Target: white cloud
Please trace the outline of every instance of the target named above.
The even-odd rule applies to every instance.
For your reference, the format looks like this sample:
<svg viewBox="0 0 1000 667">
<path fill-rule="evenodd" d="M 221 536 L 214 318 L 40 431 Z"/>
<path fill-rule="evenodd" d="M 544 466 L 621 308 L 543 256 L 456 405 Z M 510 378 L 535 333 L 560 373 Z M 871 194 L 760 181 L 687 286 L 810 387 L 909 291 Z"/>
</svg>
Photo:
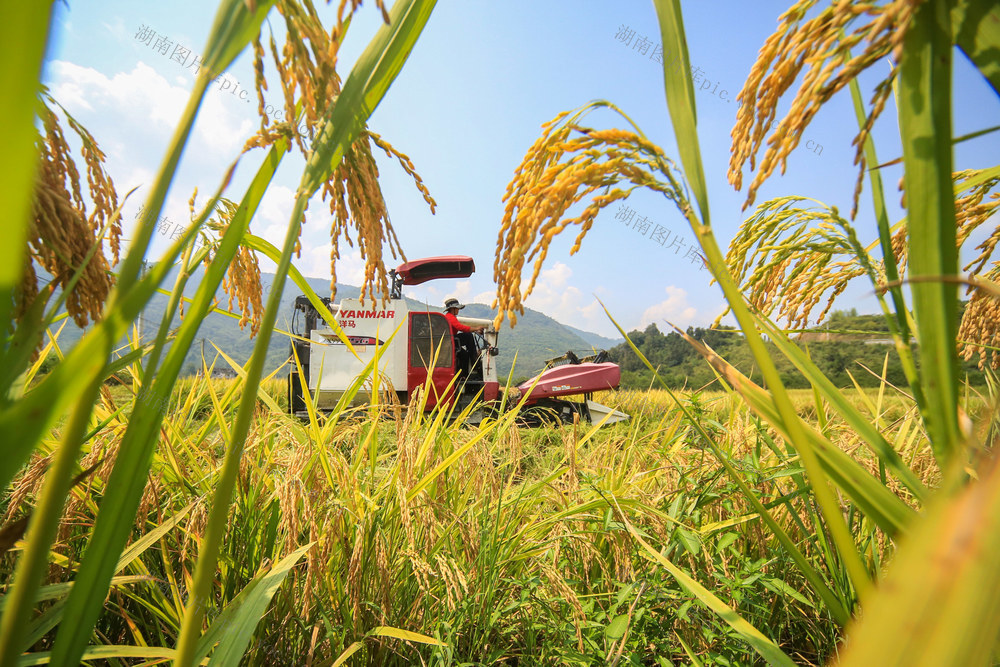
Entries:
<svg viewBox="0 0 1000 667">
<path fill-rule="evenodd" d="M 473 303 L 472 292 L 472 280 L 460 280 L 448 292 L 446 298 L 457 298 L 462 304 Z"/>
<path fill-rule="evenodd" d="M 558 321 L 578 328 L 607 335 L 617 335 L 616 331 L 604 312 L 600 304 L 594 296 L 588 296 L 569 283 L 573 273 L 569 266 L 558 261 L 552 268 L 542 271 L 532 293 L 524 303 L 528 307 L 537 310 Z"/>
<path fill-rule="evenodd" d="M 666 299 L 645 309 L 641 319 L 641 327 L 645 327 L 654 322 L 666 334 L 666 321 L 683 329 L 689 326 L 706 326 L 712 322 L 717 314 L 723 309 L 720 305 L 714 308 L 699 309 L 689 303 L 686 290 L 674 285 L 665 287 Z"/>
<path fill-rule="evenodd" d="M 495 290 L 487 291 L 481 292 L 471 297 L 470 302 L 473 303 L 478 303 L 488 305 L 492 305 L 497 296 Z"/>
<path fill-rule="evenodd" d="M 277 245 L 282 245 L 290 214 L 293 209 L 295 193 L 293 189 L 274 182 L 266 191 L 251 222 L 251 229 L 262 237 Z M 306 220 L 310 219 L 308 211 Z"/>
<path fill-rule="evenodd" d="M 100 142 L 104 136 L 133 135 L 137 141 L 128 149 L 141 150 L 140 136 L 151 133 L 162 140 L 169 138 L 182 114 L 190 94 L 186 86 L 173 84 L 144 62 L 137 62 L 130 72 L 119 72 L 109 76 L 91 68 L 64 61 L 53 61 L 49 66 L 51 91 L 54 97 L 72 113 L 84 111 L 101 114 L 99 121 L 86 123 Z M 189 149 L 201 147 L 208 150 L 196 152 L 210 155 L 233 155 L 252 132 L 254 110 L 236 97 L 217 92 L 214 85 L 205 96 L 198 115 Z"/>
<path fill-rule="evenodd" d="M 50 66 L 53 79 L 51 87 L 54 97 L 70 110 L 81 109 L 96 111 L 137 119 L 149 129 L 170 130 L 182 113 L 187 96 L 187 90 L 171 85 L 151 67 L 142 62 L 137 62 L 131 73 L 119 72 L 110 77 L 94 69 L 63 61 L 54 61 Z"/>
</svg>

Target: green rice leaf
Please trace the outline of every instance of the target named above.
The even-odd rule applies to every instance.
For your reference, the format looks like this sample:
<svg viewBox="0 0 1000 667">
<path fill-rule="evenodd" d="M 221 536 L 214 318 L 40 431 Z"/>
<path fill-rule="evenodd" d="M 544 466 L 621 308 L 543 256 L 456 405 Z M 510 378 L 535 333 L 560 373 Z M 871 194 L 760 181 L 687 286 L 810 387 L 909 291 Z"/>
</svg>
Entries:
<svg viewBox="0 0 1000 667">
<path fill-rule="evenodd" d="M 667 103 L 681 160 L 686 178 L 697 202 L 703 224 L 709 225 L 710 221 L 707 189 L 698 139 L 695 96 L 690 74 L 691 70 L 681 10 L 680 0 L 654 0 L 659 22 L 664 54 L 670 54 L 677 58 L 663 57 L 663 66 Z"/>
<path fill-rule="evenodd" d="M 960 0 L 955 2 L 951 17 L 954 41 L 977 67 L 996 93 L 1000 96 L 1000 59 L 997 54 L 1000 49 L 1000 8 L 994 0 Z"/>
<path fill-rule="evenodd" d="M 820 394 L 854 430 L 862 440 L 918 499 L 927 497 L 927 489 L 913 471 L 907 466 L 878 429 L 861 413 L 820 369 L 812 362 L 804 351 L 789 339 L 785 333 L 765 318 L 757 316 L 757 321 L 775 346 L 785 355 Z"/>
<path fill-rule="evenodd" d="M 671 574 L 683 588 L 687 590 L 731 627 L 741 637 L 770 665 L 785 667 L 793 667 L 796 663 L 772 641 L 739 615 L 735 610 L 704 587 L 647 543 L 634 528 L 625 515 L 619 510 L 620 518 L 634 538 L 653 561 L 659 564 Z"/>
<path fill-rule="evenodd" d="M 850 615 L 848 610 L 827 585 L 818 571 L 810 563 L 786 531 L 774 518 L 765 506 L 738 473 L 701 423 L 677 397 L 660 376 L 658 372 L 631 340 L 602 304 L 605 312 L 636 355 L 652 372 L 663 388 L 667 390 L 673 401 L 682 411 L 712 450 L 716 457 L 722 464 L 730 477 L 738 486 L 742 494 L 750 503 L 789 555 L 823 601 L 834 618 L 839 624 L 844 625 L 849 621 Z"/>
<path fill-rule="evenodd" d="M 142 496 L 155 448 L 158 442 L 157 434 L 165 413 L 163 407 L 169 399 L 186 355 L 194 340 L 200 325 L 212 307 L 215 295 L 243 235 L 286 151 L 287 144 L 284 140 L 272 147 L 258 171 L 219 245 L 215 257 L 198 288 L 190 309 L 161 367 L 157 370 L 149 389 L 144 387 L 136 401 L 101 506 L 93 532 L 77 577 L 77 586 L 67 602 L 67 623 L 61 624 L 52 654 L 67 664 L 75 664 L 88 641 L 100 615 L 113 564 L 126 543 Z M 163 334 L 171 319 L 166 314 L 156 344 L 161 347 L 165 338 Z M 184 288 L 181 281 L 175 289 L 174 302 Z M 156 362 L 156 352 L 149 365 Z"/>
<path fill-rule="evenodd" d="M 220 74 L 227 69 L 249 43 L 259 34 L 261 24 L 277 0 L 258 0 L 249 3 L 245 0 L 223 0 L 216 13 L 205 51 L 203 66 L 212 76 Z M 248 6 L 253 6 L 253 12 Z"/>
<path fill-rule="evenodd" d="M 775 427 L 795 448 L 800 454 L 808 450 L 816 457 L 830 480 L 846 494 L 881 528 L 891 537 L 902 534 L 915 515 L 914 511 L 862 466 L 823 436 L 797 418 L 799 428 L 806 437 L 799 439 L 789 438 L 789 426 L 780 416 L 773 397 L 766 391 L 747 378 L 707 346 L 681 332 L 685 339 L 701 353 L 720 375 L 742 395 L 751 409 Z"/>
<path fill-rule="evenodd" d="M 372 630 L 368 635 L 373 636 L 390 637 L 407 641 L 439 646 L 446 646 L 446 644 L 432 637 L 419 633 L 404 630 L 389 626 L 379 626 Z"/>
<path fill-rule="evenodd" d="M 956 247 L 956 224 L 952 177 L 951 88 L 952 49 L 948 0 L 929 0 L 918 6 L 904 41 L 897 100 L 904 161 L 904 171 L 908 216 L 909 272 L 918 335 L 922 386 L 927 403 L 926 426 L 934 454 L 942 468 L 954 456 L 963 441 L 958 422 L 959 369 L 956 345 L 958 326 L 957 285 L 952 281 L 958 274 L 958 255 Z"/>
<path fill-rule="evenodd" d="M 185 609 L 178 644 L 178 664 L 185 667 L 193 663 L 204 610 L 199 605 L 200 600 L 209 599 L 217 567 L 217 559 L 226 530 L 230 503 L 256 402 L 256 393 L 262 374 L 281 299 L 285 279 L 291 266 L 291 259 L 309 198 L 339 165 L 342 157 L 362 131 L 366 122 L 401 69 L 412 47 L 423 28 L 435 3 L 427 0 L 399 0 L 392 8 L 390 25 L 382 27 L 359 58 L 346 81 L 342 92 L 330 107 L 307 163 L 291 214 L 271 293 L 268 298 L 254 350 L 246 367 L 246 388 L 241 397 L 221 473 L 218 478 L 195 572 L 191 598 Z"/>
<path fill-rule="evenodd" d="M 217 641 L 218 645 L 212 655 L 208 665 L 222 667 L 239 665 L 250 642 L 255 629 L 285 577 L 314 543 L 310 543 L 299 548 L 274 565 L 268 573 L 262 573 L 253 579 L 222 612 L 215 620 L 200 642 L 197 653 L 200 660 Z"/>
<path fill-rule="evenodd" d="M 161 659 L 168 660 L 176 657 L 176 650 L 169 648 L 163 647 L 106 645 L 88 647 L 82 656 L 82 660 L 102 660 L 106 661 L 127 658 Z M 51 652 L 28 653 L 20 657 L 17 663 L 18 667 L 25 667 L 50 664 L 53 659 Z"/>
<path fill-rule="evenodd" d="M 0 109 L 0 115 L 6 134 L 4 145 L 5 175 L 0 181 L 0 204 L 4 212 L 4 243 L 0 244 L 0 331 L 6 332 L 10 321 L 13 291 L 21 281 L 29 220 L 34 192 L 33 184 L 37 167 L 37 157 L 35 119 L 38 102 L 39 78 L 47 40 L 52 2 L 11 3 L 4 8 L 4 19 L 0 24 L 0 43 L 4 44 L 9 56 L 0 65 L 0 81 L 6 102 Z"/>
</svg>

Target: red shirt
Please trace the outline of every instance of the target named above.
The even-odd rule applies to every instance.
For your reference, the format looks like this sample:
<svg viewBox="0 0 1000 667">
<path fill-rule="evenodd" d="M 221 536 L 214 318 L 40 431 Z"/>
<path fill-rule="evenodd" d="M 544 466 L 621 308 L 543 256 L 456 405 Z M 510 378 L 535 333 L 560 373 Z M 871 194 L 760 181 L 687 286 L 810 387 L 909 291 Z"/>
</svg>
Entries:
<svg viewBox="0 0 1000 667">
<path fill-rule="evenodd" d="M 460 322 L 457 318 L 457 316 L 449 312 L 445 312 L 445 316 L 449 323 L 453 334 L 456 332 L 471 332 L 473 328 Z"/>
</svg>

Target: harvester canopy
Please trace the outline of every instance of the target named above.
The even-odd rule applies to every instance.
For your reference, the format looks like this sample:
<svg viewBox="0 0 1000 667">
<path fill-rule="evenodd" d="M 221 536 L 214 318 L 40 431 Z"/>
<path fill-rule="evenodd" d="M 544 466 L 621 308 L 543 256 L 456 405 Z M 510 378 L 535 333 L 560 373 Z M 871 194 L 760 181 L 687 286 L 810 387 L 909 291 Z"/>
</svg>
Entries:
<svg viewBox="0 0 1000 667">
<path fill-rule="evenodd" d="M 473 259 L 467 256 L 440 256 L 420 259 L 404 263 L 397 268 L 395 273 L 401 277 L 404 285 L 417 285 L 432 280 L 444 278 L 463 278 L 471 276 L 475 270 L 475 265 Z"/>
</svg>

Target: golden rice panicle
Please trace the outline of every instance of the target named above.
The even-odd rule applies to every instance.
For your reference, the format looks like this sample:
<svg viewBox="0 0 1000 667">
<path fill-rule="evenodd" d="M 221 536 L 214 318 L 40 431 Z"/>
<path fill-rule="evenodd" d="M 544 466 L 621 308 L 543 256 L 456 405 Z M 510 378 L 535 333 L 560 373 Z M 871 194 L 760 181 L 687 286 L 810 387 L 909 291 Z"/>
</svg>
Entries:
<svg viewBox="0 0 1000 667">
<path fill-rule="evenodd" d="M 854 278 L 868 274 L 874 283 L 884 283 L 884 270 L 872 263 L 858 241 L 854 230 L 848 221 L 840 217 L 836 208 L 802 205 L 813 201 L 800 197 L 786 197 L 769 201 L 759 206 L 755 214 L 743 223 L 730 245 L 725 261 L 753 307 L 768 317 L 777 309 L 780 317 L 784 317 L 792 328 L 807 327 L 811 313 L 825 296 L 826 303 L 816 320 L 824 318 L 835 300 Z"/>
<path fill-rule="evenodd" d="M 986 170 L 967 170 L 954 173 L 955 190 L 958 194 L 955 204 L 956 223 L 958 227 L 957 242 L 960 248 L 976 229 L 987 222 L 994 214 L 1000 204 L 1000 192 L 992 192 L 1000 183 L 1000 177 L 988 178 L 971 187 L 967 185 L 977 179 Z M 975 248 L 980 251 L 979 255 L 963 268 L 973 275 L 981 273 L 993 255 L 1000 236 L 999 224 L 988 237 Z"/>
<path fill-rule="evenodd" d="M 54 277 L 54 283 L 67 290 L 75 273 L 80 270 L 80 279 L 69 292 L 66 301 L 67 311 L 80 328 L 100 318 L 104 303 L 113 285 L 105 244 L 107 240 L 111 257 L 116 263 L 119 253 L 121 232 L 116 191 L 110 178 L 104 170 L 105 157 L 90 134 L 65 111 L 66 122 L 81 141 L 81 152 L 86 168 L 87 185 L 86 196 L 81 185 L 81 178 L 57 115 L 52 108 L 58 104 L 44 93 L 39 106 L 43 129 L 36 138 L 39 155 L 31 220 L 28 231 L 28 258 L 24 276 L 15 298 L 15 316 L 20 318 L 38 293 L 37 272 L 31 264 L 37 264 Z M 87 215 L 88 199 L 93 211 Z M 101 235 L 107 226 L 106 238 Z"/>
<path fill-rule="evenodd" d="M 432 215 L 436 212 L 436 202 L 423 182 L 423 180 L 417 172 L 410 158 L 396 149 L 379 135 L 369 130 L 367 133 L 372 142 L 384 151 L 389 158 L 395 157 L 406 173 L 413 178 L 415 184 L 418 189 L 430 208 Z"/>
<path fill-rule="evenodd" d="M 659 192 L 683 209 L 687 201 L 680 188 L 673 164 L 665 157 L 661 149 L 637 132 L 616 129 L 596 130 L 578 124 L 588 112 L 607 103 L 595 102 L 573 112 L 564 112 L 542 126 L 542 134 L 529 149 L 515 170 L 504 196 L 505 210 L 498 235 L 493 277 L 498 286 L 496 327 L 506 318 L 514 325 L 536 283 L 553 239 L 571 225 L 580 227 L 569 254 L 576 254 L 599 212 L 613 203 L 628 197 L 635 188 L 644 187 Z M 532 276 L 526 287 L 521 287 L 524 263 L 534 261 Z M 571 207 L 586 200 L 590 201 L 578 217 L 564 217 Z"/>
<path fill-rule="evenodd" d="M 752 172 L 757 166 L 756 157 L 766 140 L 767 145 L 757 173 L 748 189 L 744 210 L 754 202 L 758 188 L 779 166 L 784 174 L 789 154 L 797 147 L 805 130 L 821 106 L 865 70 L 896 51 L 901 44 L 919 0 L 893 0 L 882 4 L 836 0 L 810 19 L 805 18 L 818 0 L 800 0 L 781 16 L 778 30 L 765 42 L 738 98 L 742 103 L 733 129 L 729 181 L 738 190 L 742 188 L 744 167 L 748 161 Z M 865 124 L 854 140 L 856 147 L 855 163 L 860 166 L 851 218 L 855 216 L 865 167 L 864 144 L 875 120 L 884 109 L 896 72 L 895 68 L 876 88 Z M 802 81 L 784 118 L 775 126 L 778 102 L 800 76 Z M 851 50 L 861 44 L 862 52 L 852 56 Z"/>
<path fill-rule="evenodd" d="M 328 33 L 311 0 L 300 3 L 280 0 L 276 7 L 285 21 L 286 39 L 280 50 L 272 35 L 269 46 L 284 100 L 283 122 L 267 116 L 263 92 L 268 86 L 264 68 L 264 48 L 259 37 L 254 46 L 255 84 L 261 121 L 260 129 L 247 143 L 244 150 L 271 145 L 285 137 L 305 155 L 310 151 L 321 123 L 341 91 L 341 80 L 336 70 L 340 45 L 347 25 L 361 4 L 359 0 L 341 0 L 337 7 L 336 22 Z M 434 213 L 436 204 L 408 157 L 394 149 L 386 140 L 365 131 L 355 142 L 331 177 L 321 188 L 321 199 L 328 201 L 331 215 L 331 298 L 336 296 L 336 261 L 342 257 L 340 244 L 342 236 L 350 247 L 355 247 L 350 231 L 355 229 L 358 249 L 365 263 L 361 300 L 379 291 L 384 299 L 388 298 L 389 289 L 387 273 L 383 259 L 383 244 L 387 244 L 392 258 L 406 259 L 390 221 L 371 148 L 373 142 L 397 160 L 410 176 Z M 376 6 L 388 24 L 389 18 L 384 2 L 377 0 Z M 302 249 L 299 241 L 296 252 Z"/>
<path fill-rule="evenodd" d="M 112 180 L 104 169 L 106 157 L 91 134 L 70 115 L 66 112 L 66 122 L 78 136 L 81 142 L 81 151 L 87 170 L 88 194 L 94 205 L 93 211 L 88 219 L 88 223 L 96 238 L 106 224 L 110 222 L 107 233 L 107 239 L 113 264 L 117 264 L 120 258 L 120 244 L 122 231 L 119 217 L 116 213 L 118 206 L 118 197 Z M 77 203 L 81 210 L 86 214 L 86 200 L 80 199 Z M 75 186 L 74 193 L 78 193 Z"/>
<path fill-rule="evenodd" d="M 342 236 L 350 246 L 355 246 L 350 234 L 352 226 L 357 232 L 358 249 L 365 262 L 361 296 L 363 302 L 367 296 L 373 297 L 376 289 L 382 294 L 383 300 L 389 296 L 389 286 L 383 258 L 383 243 L 387 243 L 392 257 L 406 259 L 389 218 L 388 212 L 378 180 L 378 168 L 371 151 L 367 131 L 351 146 L 332 178 L 322 186 L 323 198 L 329 200 L 329 209 L 332 216 L 330 235 L 331 239 L 331 299 L 336 297 L 336 261 L 341 257 L 340 240 Z"/>
<path fill-rule="evenodd" d="M 238 249 L 223 279 L 223 290 L 229 295 L 228 310 L 233 311 L 234 300 L 241 315 L 239 322 L 241 330 L 249 323 L 251 328 L 251 336 L 255 336 L 259 329 L 263 312 L 262 297 L 262 287 L 258 260 L 254 251 L 242 245 Z M 210 222 L 211 227 L 218 229 L 220 236 L 224 234 L 239 206 L 231 200 L 220 199 L 218 211 L 219 220 Z"/>
<path fill-rule="evenodd" d="M 972 295 L 963 315 L 958 336 L 959 342 L 959 353 L 965 360 L 969 360 L 977 354 L 979 358 L 978 366 L 982 370 L 988 362 L 992 369 L 1000 368 L 1000 301 L 996 293 L 977 285 L 972 290 Z M 1000 262 L 994 262 L 992 269 L 982 277 L 996 284 L 1000 279 Z"/>
<path fill-rule="evenodd" d="M 754 307 L 769 316 L 775 309 L 792 326 L 806 327 L 813 310 L 825 295 L 827 303 L 816 320 L 821 321 L 852 279 L 867 274 L 875 287 L 886 282 L 884 260 L 874 260 L 870 254 L 876 243 L 862 247 L 850 222 L 840 217 L 835 208 L 804 207 L 799 204 L 810 200 L 799 197 L 787 197 L 769 201 L 759 206 L 755 214 L 743 223 L 731 243 L 726 260 L 736 279 Z M 1000 204 L 1000 193 L 991 192 L 1000 184 L 1000 178 L 982 178 L 982 170 L 957 171 L 953 176 L 957 196 L 955 204 L 958 227 L 956 242 L 959 250 L 972 233 L 991 218 Z M 970 328 L 970 317 L 982 320 L 982 314 L 993 307 L 981 290 L 970 286 L 969 293 L 975 293 L 976 308 L 967 311 L 962 323 L 970 335 L 962 340 L 980 341 L 974 331 L 981 330 L 990 335 L 991 328 Z M 976 248 L 981 253 L 964 267 L 975 277 L 992 257 L 1000 237 L 999 227 Z M 907 262 L 907 229 L 904 221 L 892 236 L 892 249 L 900 273 L 904 273 Z M 970 356 L 974 348 L 966 346 L 962 349 Z"/>
</svg>

